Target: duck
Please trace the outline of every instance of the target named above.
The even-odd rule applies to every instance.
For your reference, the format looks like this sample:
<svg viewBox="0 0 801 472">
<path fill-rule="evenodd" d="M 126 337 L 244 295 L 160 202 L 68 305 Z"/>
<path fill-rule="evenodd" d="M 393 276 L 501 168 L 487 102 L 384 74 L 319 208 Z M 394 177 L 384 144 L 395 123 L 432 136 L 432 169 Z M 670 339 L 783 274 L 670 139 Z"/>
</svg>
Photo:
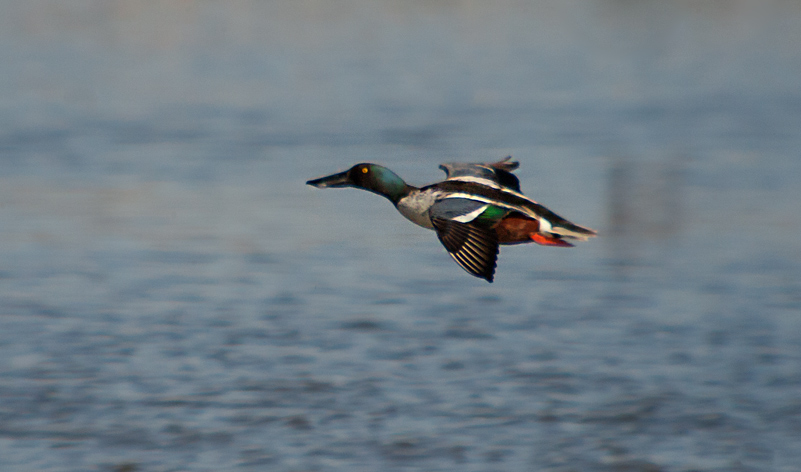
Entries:
<svg viewBox="0 0 801 472">
<path fill-rule="evenodd" d="M 419 226 L 435 231 L 439 240 L 454 261 L 468 273 L 491 283 L 494 279 L 500 245 L 512 245 L 530 243 L 553 247 L 573 247 L 573 242 L 586 240 L 598 234 L 594 230 L 577 225 L 558 215 L 543 205 L 523 195 L 518 178 L 512 172 L 520 166 L 510 156 L 500 161 L 488 163 L 446 163 L 439 166 L 446 174 L 445 180 L 421 187 L 412 186 L 386 167 L 371 163 L 359 163 L 345 171 L 307 181 L 307 185 L 319 188 L 340 188 L 351 187 L 365 190 L 387 198 L 404 217 Z"/>
</svg>

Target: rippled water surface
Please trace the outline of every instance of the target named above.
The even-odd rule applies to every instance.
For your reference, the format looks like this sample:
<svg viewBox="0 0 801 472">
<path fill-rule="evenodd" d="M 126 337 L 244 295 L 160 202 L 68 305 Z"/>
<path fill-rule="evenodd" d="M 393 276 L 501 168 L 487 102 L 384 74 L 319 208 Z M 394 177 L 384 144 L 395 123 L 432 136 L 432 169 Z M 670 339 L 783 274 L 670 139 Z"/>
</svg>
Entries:
<svg viewBox="0 0 801 472">
<path fill-rule="evenodd" d="M 130 2 L 8 2 L 0 6 L 0 125 L 0 469 L 9 471 L 438 470 L 670 471 L 797 470 L 801 457 L 801 75 L 801 8 L 795 2 L 598 2 Z M 411 225 L 380 197 L 355 190 L 317 190 L 303 183 L 363 161 L 381 162 L 417 185 L 439 180 L 439 162 L 496 160 L 510 154 L 519 160 L 522 191 L 573 221 L 599 230 L 599 237 L 570 250 L 529 245 L 502 248 L 495 284 L 470 277 L 451 261 L 432 232 Z"/>
</svg>

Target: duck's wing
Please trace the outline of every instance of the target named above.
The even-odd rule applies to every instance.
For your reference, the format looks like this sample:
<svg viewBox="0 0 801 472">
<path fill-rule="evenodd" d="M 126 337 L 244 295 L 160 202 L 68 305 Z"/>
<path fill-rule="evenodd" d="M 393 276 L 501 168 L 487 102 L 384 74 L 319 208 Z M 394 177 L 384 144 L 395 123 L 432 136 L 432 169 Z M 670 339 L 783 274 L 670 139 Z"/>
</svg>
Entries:
<svg viewBox="0 0 801 472">
<path fill-rule="evenodd" d="M 487 209 L 488 203 L 461 198 L 449 198 L 435 202 L 429 210 L 429 215 L 440 241 L 455 261 L 465 270 L 472 275 L 485 279 L 489 282 L 493 281 L 499 246 L 497 234 L 489 225 L 477 221 L 477 217 Z"/>
<path fill-rule="evenodd" d="M 503 160 L 492 163 L 446 163 L 439 166 L 442 170 L 446 172 L 446 180 L 454 180 L 473 181 L 494 187 L 498 186 L 510 189 L 516 192 L 520 193 L 520 185 L 517 177 L 511 172 L 519 167 L 519 163 L 511 160 L 511 155 Z"/>
</svg>

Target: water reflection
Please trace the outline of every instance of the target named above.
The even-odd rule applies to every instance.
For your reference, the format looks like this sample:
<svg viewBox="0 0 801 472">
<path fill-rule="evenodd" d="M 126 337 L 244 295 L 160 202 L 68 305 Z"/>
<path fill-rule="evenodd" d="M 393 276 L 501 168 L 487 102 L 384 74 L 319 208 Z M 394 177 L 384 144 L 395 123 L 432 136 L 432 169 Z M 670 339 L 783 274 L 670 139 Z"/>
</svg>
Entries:
<svg viewBox="0 0 801 472">
<path fill-rule="evenodd" d="M 793 2 L 715 3 L 602 1 L 582 6 L 548 2 L 457 2 L 401 3 L 121 1 L 98 3 L 5 2 L 0 7 L 1 56 L 8 72 L 0 81 L 0 303 L 0 468 L 48 470 L 355 470 L 460 469 L 793 470 L 797 464 L 801 258 L 797 151 L 801 145 L 798 87 L 801 8 Z M 510 154 L 523 162 L 519 172 L 527 193 L 570 218 L 601 230 L 598 239 L 569 251 L 513 247 L 502 254 L 500 277 L 491 287 L 457 271 L 432 234 L 406 224 L 386 202 L 355 191 L 321 195 L 304 186 L 306 179 L 361 161 L 379 161 L 419 184 L 435 180 L 439 162 L 495 160 Z"/>
<path fill-rule="evenodd" d="M 643 256 L 638 251 L 639 246 L 645 244 L 649 245 L 670 246 L 682 237 L 686 222 L 684 197 L 688 192 L 685 184 L 688 158 L 685 154 L 669 155 L 657 160 L 637 160 L 623 153 L 618 153 L 608 158 L 607 181 L 607 220 L 609 238 L 605 241 L 609 248 L 611 265 L 622 268 L 640 265 Z"/>
</svg>

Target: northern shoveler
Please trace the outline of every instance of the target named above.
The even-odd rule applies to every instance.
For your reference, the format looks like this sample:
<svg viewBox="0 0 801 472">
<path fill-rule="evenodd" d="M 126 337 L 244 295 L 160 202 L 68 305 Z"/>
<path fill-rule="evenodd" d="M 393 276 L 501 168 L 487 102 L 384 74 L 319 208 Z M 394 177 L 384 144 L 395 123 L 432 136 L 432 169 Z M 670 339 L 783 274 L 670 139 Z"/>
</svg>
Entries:
<svg viewBox="0 0 801 472">
<path fill-rule="evenodd" d="M 471 275 L 493 282 L 500 244 L 508 245 L 535 242 L 542 245 L 568 247 L 573 245 L 568 241 L 581 241 L 597 235 L 595 231 L 577 225 L 561 217 L 542 205 L 521 194 L 518 178 L 511 173 L 520 165 L 508 157 L 502 161 L 481 164 L 449 163 L 440 166 L 446 173 L 446 180 L 419 188 L 409 185 L 397 175 L 385 167 L 370 163 L 358 164 L 343 172 L 308 181 L 307 184 L 319 188 L 356 187 L 381 195 L 389 199 L 403 216 L 419 226 L 435 230 L 439 239 L 454 260 Z"/>
</svg>

